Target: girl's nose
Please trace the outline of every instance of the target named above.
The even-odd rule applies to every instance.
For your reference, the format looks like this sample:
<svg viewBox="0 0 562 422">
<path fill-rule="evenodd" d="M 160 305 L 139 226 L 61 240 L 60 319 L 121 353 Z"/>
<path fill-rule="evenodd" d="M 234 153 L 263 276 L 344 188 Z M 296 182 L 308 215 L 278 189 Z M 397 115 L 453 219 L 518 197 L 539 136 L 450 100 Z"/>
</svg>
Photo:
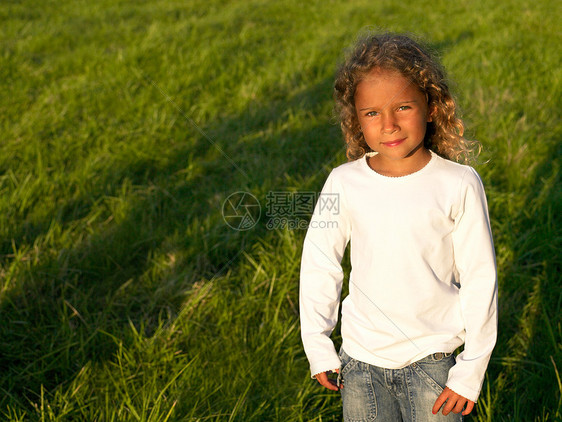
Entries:
<svg viewBox="0 0 562 422">
<path fill-rule="evenodd" d="M 384 113 L 382 116 L 382 132 L 385 133 L 392 133 L 396 131 L 397 129 L 397 122 L 393 113 Z"/>
</svg>

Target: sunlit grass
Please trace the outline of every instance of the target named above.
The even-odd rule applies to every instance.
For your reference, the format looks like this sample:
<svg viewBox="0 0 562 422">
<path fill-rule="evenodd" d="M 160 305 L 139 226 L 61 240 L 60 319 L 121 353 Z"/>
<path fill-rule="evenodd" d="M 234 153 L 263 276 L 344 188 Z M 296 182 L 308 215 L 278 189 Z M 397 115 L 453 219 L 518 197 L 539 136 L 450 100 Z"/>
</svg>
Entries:
<svg viewBox="0 0 562 422">
<path fill-rule="evenodd" d="M 500 334 L 473 421 L 553 421 L 562 418 L 560 252 L 560 59 L 559 12 L 555 2 L 433 2 L 398 3 L 384 0 L 376 2 L 313 2 L 115 1 L 7 2 L 0 4 L 0 131 L 0 419 L 11 421 L 265 421 L 270 420 L 325 421 L 342 419 L 339 396 L 322 390 L 310 378 L 298 328 L 298 272 L 304 230 L 267 230 L 265 206 L 268 191 L 318 192 L 330 168 L 346 161 L 338 127 L 332 112 L 331 83 L 342 52 L 366 25 L 421 35 L 440 55 L 453 80 L 470 136 L 481 141 L 484 149 L 477 169 L 486 184 L 498 262 L 500 294 Z M 222 202 L 235 191 L 253 192 L 262 206 L 262 219 L 249 231 L 234 231 L 222 221 Z"/>
</svg>

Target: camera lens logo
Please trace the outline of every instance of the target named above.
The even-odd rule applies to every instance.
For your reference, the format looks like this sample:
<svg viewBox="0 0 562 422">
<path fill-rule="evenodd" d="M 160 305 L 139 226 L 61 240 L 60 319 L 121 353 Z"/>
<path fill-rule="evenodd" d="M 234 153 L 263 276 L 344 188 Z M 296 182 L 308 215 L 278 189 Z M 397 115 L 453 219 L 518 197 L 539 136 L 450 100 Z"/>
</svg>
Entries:
<svg viewBox="0 0 562 422">
<path fill-rule="evenodd" d="M 229 195 L 223 203 L 222 210 L 222 215 L 225 222 L 228 226 L 236 230 L 243 231 L 250 229 L 256 225 L 261 213 L 261 208 L 259 202 L 255 196 L 247 192 L 240 191 Z"/>
</svg>

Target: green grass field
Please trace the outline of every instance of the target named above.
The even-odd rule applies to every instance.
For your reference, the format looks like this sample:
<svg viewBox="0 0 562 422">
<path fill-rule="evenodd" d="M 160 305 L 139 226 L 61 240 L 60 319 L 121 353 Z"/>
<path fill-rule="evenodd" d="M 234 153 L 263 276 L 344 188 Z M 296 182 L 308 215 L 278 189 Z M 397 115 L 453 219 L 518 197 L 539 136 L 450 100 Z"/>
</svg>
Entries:
<svg viewBox="0 0 562 422">
<path fill-rule="evenodd" d="M 478 169 L 486 185 L 499 269 L 500 331 L 480 400 L 470 421 L 554 421 L 562 419 L 561 224 L 561 107 L 560 4 L 555 1 L 376 1 L 177 1 L 8 1 L 0 5 L 0 421 L 341 421 L 340 398 L 312 382 L 300 340 L 298 316 L 298 276 L 304 229 L 267 229 L 265 207 L 268 192 L 318 192 L 331 168 L 347 161 L 331 98 L 333 75 L 344 50 L 366 26 L 418 34 L 438 52 L 451 77 L 470 136 L 484 145 Z M 224 200 L 234 191 L 252 192 L 262 205 L 261 219 L 253 229 L 238 232 L 226 225 L 221 213 Z"/>
</svg>

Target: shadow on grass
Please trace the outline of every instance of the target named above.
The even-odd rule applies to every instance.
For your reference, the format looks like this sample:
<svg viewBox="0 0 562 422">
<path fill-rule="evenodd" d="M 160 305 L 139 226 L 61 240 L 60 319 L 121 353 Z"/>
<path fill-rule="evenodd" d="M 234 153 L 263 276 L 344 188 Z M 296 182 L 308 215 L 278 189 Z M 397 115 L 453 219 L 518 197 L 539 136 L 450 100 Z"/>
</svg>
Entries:
<svg viewBox="0 0 562 422">
<path fill-rule="evenodd" d="M 91 233 L 80 233 L 71 246 L 55 253 L 39 255 L 39 260 L 17 263 L 15 277 L 18 284 L 5 294 L 0 303 L 0 408 L 17 405 L 30 410 L 39 402 L 43 390 L 50 392 L 68 385 L 87 362 L 101 362 L 113 358 L 117 347 L 116 338 L 126 344 L 131 341 L 130 322 L 148 335 L 164 320 L 173 320 L 195 281 L 212 279 L 237 266 L 245 249 L 267 235 L 264 212 L 257 226 L 247 231 L 236 231 L 226 226 L 221 215 L 222 203 L 231 192 L 250 191 L 258 197 L 263 209 L 267 190 L 300 189 L 293 178 L 306 182 L 312 176 L 318 176 L 306 188 L 319 190 L 324 180 L 324 163 L 332 162 L 335 154 L 340 151 L 339 129 L 330 123 L 283 129 L 290 114 L 307 110 L 314 114 L 329 99 L 331 81 L 327 80 L 295 96 L 268 104 L 252 104 L 244 114 L 214 122 L 203 129 L 206 133 L 248 177 L 237 170 L 214 145 L 200 135 L 193 145 L 187 142 L 175 151 L 175 157 L 164 167 L 154 160 L 144 159 L 100 172 L 94 185 L 95 189 L 84 196 L 61 204 L 56 216 L 13 228 L 11 237 L 17 246 L 33 245 L 37 239 L 58 235 L 51 232 L 53 219 L 64 230 L 89 215 L 108 197 L 118 198 L 124 184 L 134 187 L 124 199 L 124 215 L 98 227 Z M 196 131 L 184 120 L 176 136 L 182 139 L 181 131 L 188 133 Z M 168 266 L 167 270 L 158 271 L 160 266 Z"/>
<path fill-rule="evenodd" d="M 509 239 L 507 247 L 511 249 L 512 257 L 501 269 L 503 282 L 500 288 L 500 304 L 498 342 L 493 355 L 488 374 L 492 387 L 492 393 L 497 399 L 495 407 L 501 409 L 507 420 L 534 420 L 539 416 L 545 420 L 547 416 L 553 419 L 559 405 L 562 392 L 557 387 L 556 363 L 562 360 L 560 349 L 560 319 L 562 300 L 559 277 L 562 270 L 559 254 L 562 236 L 560 232 L 562 209 L 560 170 L 559 162 L 552 157 L 559 157 L 562 151 L 562 143 L 552 137 L 543 160 L 538 163 L 534 178 L 520 204 L 524 205 L 511 214 L 509 210 L 512 206 L 504 201 L 494 211 L 499 225 L 503 228 L 502 239 Z M 524 391 L 541 393 L 523 394 Z"/>
</svg>

